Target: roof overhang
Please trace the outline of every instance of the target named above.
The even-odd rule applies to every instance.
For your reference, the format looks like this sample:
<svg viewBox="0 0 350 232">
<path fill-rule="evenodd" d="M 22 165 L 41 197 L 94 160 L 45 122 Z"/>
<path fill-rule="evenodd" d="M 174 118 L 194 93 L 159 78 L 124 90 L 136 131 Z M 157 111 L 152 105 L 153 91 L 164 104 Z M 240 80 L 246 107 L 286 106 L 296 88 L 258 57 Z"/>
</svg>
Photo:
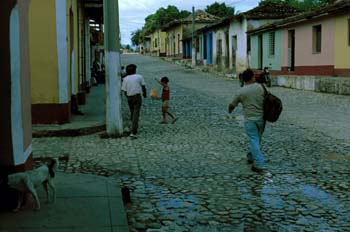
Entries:
<svg viewBox="0 0 350 232">
<path fill-rule="evenodd" d="M 86 16 L 93 20 L 97 23 L 102 24 L 103 22 L 103 0 L 83 0 L 83 5 L 85 9 L 85 12 Z"/>
<path fill-rule="evenodd" d="M 277 29 L 302 23 L 313 19 L 317 19 L 325 17 L 328 17 L 339 14 L 347 14 L 350 10 L 350 1 L 346 1 L 338 3 L 313 11 L 304 13 L 284 19 L 276 21 L 258 28 L 248 31 L 247 33 L 251 35 L 258 34 L 264 32 L 273 30 L 277 30 Z"/>
</svg>

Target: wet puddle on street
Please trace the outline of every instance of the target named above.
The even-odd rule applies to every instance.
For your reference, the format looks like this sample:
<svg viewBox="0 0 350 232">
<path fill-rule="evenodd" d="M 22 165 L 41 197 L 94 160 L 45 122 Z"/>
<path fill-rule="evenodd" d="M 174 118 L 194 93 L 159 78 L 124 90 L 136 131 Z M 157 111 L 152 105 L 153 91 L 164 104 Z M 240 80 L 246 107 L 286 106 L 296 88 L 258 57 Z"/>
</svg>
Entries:
<svg viewBox="0 0 350 232">
<path fill-rule="evenodd" d="M 277 222 L 278 228 L 282 230 L 291 231 L 302 229 L 306 226 L 312 228 L 316 231 L 334 231 L 332 226 L 350 221 L 350 208 L 349 201 L 341 201 L 335 194 L 327 192 L 316 186 L 308 184 L 305 184 L 291 176 L 285 175 L 276 177 L 266 176 L 259 181 L 253 183 L 247 182 L 241 186 L 241 198 L 254 201 L 264 209 L 268 209 L 273 212 L 276 211 L 276 216 L 280 217 L 281 221 L 286 221 L 289 219 L 295 221 L 296 225 L 287 225 Z"/>
<path fill-rule="evenodd" d="M 316 231 L 334 231 L 334 225 L 343 225 L 344 222 L 350 222 L 350 210 L 349 199 L 341 199 L 335 194 L 326 191 L 314 185 L 306 184 L 298 179 L 288 175 L 284 175 L 274 176 L 270 174 L 252 180 L 252 178 L 242 179 L 236 187 L 237 191 L 238 202 L 246 202 L 241 206 L 237 206 L 241 211 L 234 211 L 221 212 L 232 221 L 235 213 L 242 214 L 241 218 L 233 224 L 219 222 L 220 215 L 215 215 L 219 211 L 213 210 L 203 211 L 203 205 L 213 204 L 210 198 L 212 197 L 210 191 L 206 197 L 194 194 L 185 190 L 176 190 L 154 184 L 148 182 L 144 183 L 144 189 L 153 201 L 153 206 L 157 209 L 160 218 L 166 218 L 168 228 L 176 228 L 182 225 L 190 226 L 197 229 L 209 231 L 229 231 L 235 228 L 241 228 L 243 232 L 244 230 L 255 223 L 251 221 L 246 224 L 245 218 L 258 217 L 262 224 L 261 231 L 302 231 L 306 228 Z M 228 201 L 227 205 L 234 204 L 235 198 L 232 202 Z M 209 221 L 203 223 L 203 218 Z"/>
</svg>

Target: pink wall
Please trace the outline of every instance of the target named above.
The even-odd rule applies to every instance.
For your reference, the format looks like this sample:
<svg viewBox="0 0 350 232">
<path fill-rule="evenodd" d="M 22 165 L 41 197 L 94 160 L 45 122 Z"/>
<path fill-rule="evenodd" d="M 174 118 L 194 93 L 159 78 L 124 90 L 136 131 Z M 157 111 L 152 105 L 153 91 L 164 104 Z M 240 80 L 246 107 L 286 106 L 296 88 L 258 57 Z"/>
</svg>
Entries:
<svg viewBox="0 0 350 232">
<path fill-rule="evenodd" d="M 334 46 L 335 24 L 335 19 L 330 18 L 326 19 L 320 19 L 306 22 L 284 29 L 282 33 L 282 67 L 286 67 L 288 62 L 288 30 L 295 29 L 295 66 L 313 66 L 334 65 Z M 322 38 L 321 53 L 313 54 L 313 26 L 317 25 L 321 25 L 322 29 Z"/>
</svg>

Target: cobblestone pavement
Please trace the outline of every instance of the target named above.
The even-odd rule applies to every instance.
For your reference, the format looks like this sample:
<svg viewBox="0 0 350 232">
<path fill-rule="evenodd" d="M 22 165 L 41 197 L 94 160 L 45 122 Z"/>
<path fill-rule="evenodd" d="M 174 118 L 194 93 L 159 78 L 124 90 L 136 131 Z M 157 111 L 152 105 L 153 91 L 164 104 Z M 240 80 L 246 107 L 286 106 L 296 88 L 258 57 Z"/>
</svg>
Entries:
<svg viewBox="0 0 350 232">
<path fill-rule="evenodd" d="M 160 86 L 154 81 L 154 77 L 169 76 L 171 91 L 171 109 L 179 118 L 175 124 L 159 124 L 161 117 L 161 103 L 147 98 L 143 104 L 139 137 L 136 141 L 128 138 L 110 139 L 102 139 L 99 134 L 69 138 L 35 138 L 33 142 L 34 156 L 60 156 L 68 153 L 69 159 L 64 171 L 71 172 L 93 173 L 121 178 L 123 185 L 130 188 L 132 203 L 126 206 L 131 231 L 294 231 L 350 231 L 350 123 L 348 122 L 350 113 L 350 96 L 340 96 L 273 87 L 271 91 L 283 98 L 284 110 L 279 121 L 273 124 L 268 124 L 263 137 L 263 149 L 267 162 L 268 171 L 261 175 L 253 173 L 246 161 L 247 142 L 242 123 L 242 113 L 240 108 L 230 115 L 226 111 L 227 105 L 233 94 L 239 87 L 237 81 L 200 72 L 171 64 L 154 58 L 135 55 L 123 56 L 123 64 L 136 63 L 139 67 L 138 72 L 143 74 L 146 80 L 148 89 L 156 86 L 160 92 Z"/>
</svg>

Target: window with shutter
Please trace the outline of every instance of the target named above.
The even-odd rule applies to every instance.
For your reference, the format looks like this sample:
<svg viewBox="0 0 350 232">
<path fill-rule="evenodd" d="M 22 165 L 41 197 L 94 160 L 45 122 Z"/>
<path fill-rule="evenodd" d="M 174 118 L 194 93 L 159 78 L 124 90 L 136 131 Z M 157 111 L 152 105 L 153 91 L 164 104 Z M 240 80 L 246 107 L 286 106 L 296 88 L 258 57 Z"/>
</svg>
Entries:
<svg viewBox="0 0 350 232">
<path fill-rule="evenodd" d="M 270 32 L 269 35 L 269 54 L 270 56 L 274 56 L 275 54 L 275 32 Z"/>
</svg>

